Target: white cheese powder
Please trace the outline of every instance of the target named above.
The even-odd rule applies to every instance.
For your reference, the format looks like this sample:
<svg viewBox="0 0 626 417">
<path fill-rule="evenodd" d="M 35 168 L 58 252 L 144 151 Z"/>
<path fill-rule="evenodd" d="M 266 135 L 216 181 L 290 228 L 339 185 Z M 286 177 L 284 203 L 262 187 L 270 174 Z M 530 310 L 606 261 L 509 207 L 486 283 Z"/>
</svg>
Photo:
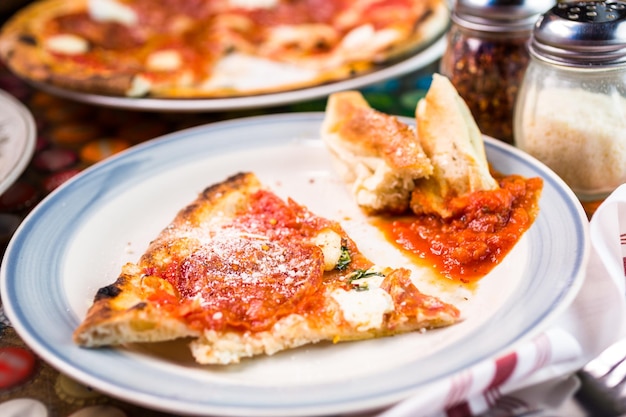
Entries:
<svg viewBox="0 0 626 417">
<path fill-rule="evenodd" d="M 242 91 L 253 91 L 257 89 L 262 89 L 303 83 L 315 79 L 319 72 L 288 64 L 272 61 L 239 53 L 231 53 L 218 62 L 212 75 L 201 88 L 211 89 L 216 88 L 230 88 Z"/>
<path fill-rule="evenodd" d="M 585 91 L 581 89 L 561 89 L 553 88 L 539 91 L 535 106 L 527 106 L 524 110 L 522 117 L 524 124 L 521 128 L 524 132 L 523 138 L 517 138 L 517 145 L 549 166 L 578 194 L 590 196 L 610 192 L 617 186 L 626 181 L 626 99 L 618 95 L 611 96 Z"/>
</svg>

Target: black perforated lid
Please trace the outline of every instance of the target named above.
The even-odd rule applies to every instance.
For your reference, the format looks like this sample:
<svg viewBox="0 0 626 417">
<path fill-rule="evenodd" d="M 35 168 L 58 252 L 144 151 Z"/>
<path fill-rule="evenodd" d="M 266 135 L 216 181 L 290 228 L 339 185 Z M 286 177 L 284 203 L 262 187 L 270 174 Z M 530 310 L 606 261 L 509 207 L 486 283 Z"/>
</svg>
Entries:
<svg viewBox="0 0 626 417">
<path fill-rule="evenodd" d="M 562 64 L 581 65 L 608 65 L 626 63 L 626 3 L 619 1 L 603 2 L 597 1 L 559 3 L 541 16 L 534 27 L 530 45 L 531 53 L 540 58 Z"/>
</svg>

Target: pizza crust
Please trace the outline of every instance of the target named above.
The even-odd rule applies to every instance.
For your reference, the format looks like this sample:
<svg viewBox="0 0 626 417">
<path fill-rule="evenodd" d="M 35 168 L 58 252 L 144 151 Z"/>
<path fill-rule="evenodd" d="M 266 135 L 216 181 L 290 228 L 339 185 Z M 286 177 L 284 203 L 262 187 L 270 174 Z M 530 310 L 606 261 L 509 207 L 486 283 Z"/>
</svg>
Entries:
<svg viewBox="0 0 626 417">
<path fill-rule="evenodd" d="M 433 176 L 424 181 L 413 193 L 411 203 L 412 211 L 417 214 L 437 214 L 445 218 L 452 214 L 445 204 L 447 199 L 483 190 L 493 190 L 499 188 L 497 181 L 492 177 L 486 156 L 482 135 L 467 105 L 448 78 L 439 74 L 434 74 L 431 85 L 426 95 L 416 106 L 416 118 L 419 137 L 424 149 L 434 168 Z"/>
<path fill-rule="evenodd" d="M 336 170 L 347 184 L 355 198 L 358 205 L 368 214 L 386 213 L 405 213 L 409 208 L 409 202 L 416 180 L 430 176 L 433 172 L 433 168 L 418 139 L 414 128 L 410 127 L 396 118 L 379 112 L 371 108 L 360 92 L 354 91 L 334 93 L 328 99 L 324 120 L 321 129 L 321 136 L 333 159 Z"/>
<path fill-rule="evenodd" d="M 157 306 L 146 301 L 154 288 L 162 288 L 174 297 L 175 291 L 167 281 L 152 276 L 150 285 L 143 285 L 143 275 L 137 266 L 133 264 L 125 264 L 121 274 L 114 284 L 101 288 L 95 296 L 93 305 L 90 309 L 87 317 L 75 331 L 74 336 L 75 343 L 84 346 L 103 346 L 117 344 L 121 341 L 130 342 L 155 342 L 171 340 L 189 336 L 198 336 L 200 332 L 191 330 L 184 321 Z"/>
</svg>

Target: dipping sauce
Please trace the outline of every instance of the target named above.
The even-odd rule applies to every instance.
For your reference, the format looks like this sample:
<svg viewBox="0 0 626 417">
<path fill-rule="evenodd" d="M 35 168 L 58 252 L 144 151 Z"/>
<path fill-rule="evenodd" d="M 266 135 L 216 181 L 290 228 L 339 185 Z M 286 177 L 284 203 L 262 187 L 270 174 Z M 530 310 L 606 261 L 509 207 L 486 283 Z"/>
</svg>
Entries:
<svg viewBox="0 0 626 417">
<path fill-rule="evenodd" d="M 464 283 L 476 282 L 499 264 L 533 223 L 539 211 L 539 199 L 543 185 L 542 178 L 526 178 L 516 175 L 503 176 L 494 172 L 494 176 L 498 181 L 501 189 L 488 191 L 479 191 L 460 197 L 451 199 L 448 203 L 454 213 L 450 218 L 444 219 L 438 216 L 411 216 L 378 218 L 373 222 L 385 234 L 386 238 L 406 254 L 431 267 L 443 277 Z"/>
</svg>

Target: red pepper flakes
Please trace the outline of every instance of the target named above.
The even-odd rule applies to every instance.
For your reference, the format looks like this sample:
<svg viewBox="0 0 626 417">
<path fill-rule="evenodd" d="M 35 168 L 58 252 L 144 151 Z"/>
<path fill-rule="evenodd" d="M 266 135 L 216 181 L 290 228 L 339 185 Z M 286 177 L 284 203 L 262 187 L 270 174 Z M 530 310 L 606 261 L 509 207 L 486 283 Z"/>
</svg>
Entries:
<svg viewBox="0 0 626 417">
<path fill-rule="evenodd" d="M 478 32 L 455 26 L 450 29 L 447 49 L 442 58 L 441 65 L 441 72 L 450 79 L 460 95 L 466 102 L 482 133 L 509 143 L 513 144 L 513 116 L 515 100 L 529 60 L 529 55 L 527 47 L 528 33 L 522 32 L 514 34 Z"/>
</svg>

